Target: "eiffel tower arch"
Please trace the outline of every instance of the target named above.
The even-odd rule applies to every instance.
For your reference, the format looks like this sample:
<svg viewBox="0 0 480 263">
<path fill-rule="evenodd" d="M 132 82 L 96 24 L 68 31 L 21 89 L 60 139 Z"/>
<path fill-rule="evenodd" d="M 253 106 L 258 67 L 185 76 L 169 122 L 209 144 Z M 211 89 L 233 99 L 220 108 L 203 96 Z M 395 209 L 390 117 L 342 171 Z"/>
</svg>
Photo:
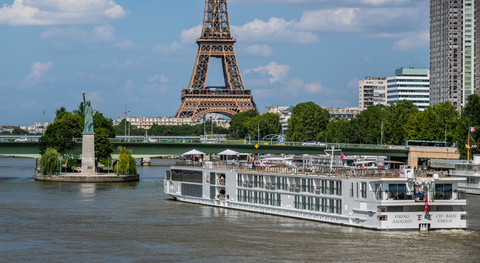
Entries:
<svg viewBox="0 0 480 263">
<path fill-rule="evenodd" d="M 192 121 L 208 113 L 219 113 L 231 117 L 237 113 L 251 110 L 256 108 L 251 91 L 245 88 L 236 57 L 234 46 L 236 40 L 232 38 L 229 20 L 227 0 L 206 0 L 204 18 L 201 37 L 196 41 L 199 47 L 196 60 L 191 78 L 187 89 L 182 90 L 181 99 L 181 104 L 176 114 L 176 117 L 191 117 Z M 218 87 L 206 87 L 206 82 L 208 74 L 209 63 L 212 57 L 221 59 L 222 63 L 224 80 L 224 86 Z"/>
</svg>

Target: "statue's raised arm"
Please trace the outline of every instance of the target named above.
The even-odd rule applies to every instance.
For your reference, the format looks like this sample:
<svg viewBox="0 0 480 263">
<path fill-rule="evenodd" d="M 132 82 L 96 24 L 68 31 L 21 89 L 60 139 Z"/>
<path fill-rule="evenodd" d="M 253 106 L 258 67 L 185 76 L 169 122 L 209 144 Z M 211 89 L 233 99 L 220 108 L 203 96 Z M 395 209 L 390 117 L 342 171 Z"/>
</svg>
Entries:
<svg viewBox="0 0 480 263">
<path fill-rule="evenodd" d="M 83 110 L 85 122 L 84 123 L 84 128 L 83 133 L 94 133 L 94 123 L 93 119 L 94 113 L 93 109 L 91 106 L 91 102 L 89 101 L 85 101 L 85 92 L 83 92 L 83 97 L 84 101 L 83 106 Z"/>
</svg>

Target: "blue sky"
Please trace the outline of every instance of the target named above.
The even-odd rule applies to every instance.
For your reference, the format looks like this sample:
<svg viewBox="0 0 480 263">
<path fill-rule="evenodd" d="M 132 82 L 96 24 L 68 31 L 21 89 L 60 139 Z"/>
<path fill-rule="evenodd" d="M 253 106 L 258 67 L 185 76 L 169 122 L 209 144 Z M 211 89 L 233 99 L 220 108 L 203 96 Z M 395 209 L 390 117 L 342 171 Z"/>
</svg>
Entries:
<svg viewBox="0 0 480 263">
<path fill-rule="evenodd" d="M 195 40 L 199 37 L 203 18 L 205 0 L 144 0 L 140 1 L 108 0 L 0 0 L 0 125 L 27 125 L 41 121 L 45 110 L 45 121 L 53 121 L 55 109 L 63 106 L 70 110 L 77 108 L 84 90 L 95 109 L 114 119 L 124 115 L 126 103 L 132 116 L 173 116 L 180 105 L 180 91 L 188 86 L 197 51 Z M 358 80 L 368 76 L 392 76 L 396 68 L 409 66 L 429 67 L 429 0 L 229 0 L 229 8 L 233 35 L 237 40 L 236 53 L 246 88 L 253 90 L 254 98 L 260 109 L 274 105 L 287 106 L 306 101 L 312 101 L 324 107 L 358 107 Z M 220 61 L 212 61 L 206 85 L 223 85 Z"/>
</svg>

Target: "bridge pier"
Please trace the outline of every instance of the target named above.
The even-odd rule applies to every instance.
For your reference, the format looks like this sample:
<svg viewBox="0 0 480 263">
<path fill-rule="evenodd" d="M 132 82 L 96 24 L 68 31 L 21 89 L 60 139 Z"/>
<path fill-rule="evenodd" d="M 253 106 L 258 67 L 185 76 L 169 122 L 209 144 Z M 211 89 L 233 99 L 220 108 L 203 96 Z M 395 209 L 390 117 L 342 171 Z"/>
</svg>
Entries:
<svg viewBox="0 0 480 263">
<path fill-rule="evenodd" d="M 142 158 L 141 165 L 144 166 L 149 166 L 151 165 L 151 161 L 149 157 L 144 157 L 146 158 Z"/>
</svg>

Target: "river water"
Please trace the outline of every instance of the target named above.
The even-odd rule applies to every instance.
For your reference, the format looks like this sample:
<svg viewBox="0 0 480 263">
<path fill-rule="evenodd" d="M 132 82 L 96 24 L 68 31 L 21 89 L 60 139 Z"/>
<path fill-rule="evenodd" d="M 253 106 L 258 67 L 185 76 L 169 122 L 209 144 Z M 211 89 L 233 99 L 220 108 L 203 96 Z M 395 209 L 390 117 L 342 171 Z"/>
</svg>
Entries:
<svg viewBox="0 0 480 263">
<path fill-rule="evenodd" d="M 262 262 L 266 261 L 287 262 L 480 262 L 480 196 L 467 196 L 468 231 L 400 232 L 381 232 L 246 212 L 175 202 L 163 193 L 164 173 L 169 167 L 139 167 L 141 182 L 118 184 L 79 184 L 35 182 L 33 178 L 34 161 L 29 159 L 0 158 L 0 262 L 108 262 Z"/>
</svg>

